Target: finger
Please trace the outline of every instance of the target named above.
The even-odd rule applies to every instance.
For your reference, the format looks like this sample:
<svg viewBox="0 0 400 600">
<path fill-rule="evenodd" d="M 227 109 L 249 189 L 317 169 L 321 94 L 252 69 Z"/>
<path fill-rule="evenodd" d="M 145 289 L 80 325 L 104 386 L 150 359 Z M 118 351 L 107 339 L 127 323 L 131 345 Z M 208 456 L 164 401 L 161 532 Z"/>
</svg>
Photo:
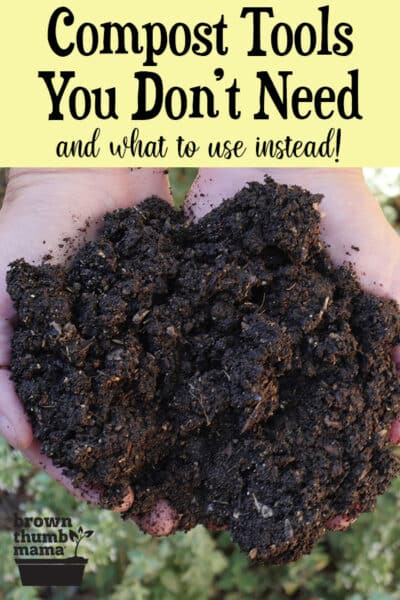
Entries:
<svg viewBox="0 0 400 600">
<path fill-rule="evenodd" d="M 395 445 L 400 445 L 400 421 L 398 420 L 394 422 L 393 422 L 390 429 L 389 433 L 389 437 L 392 444 Z"/>
<path fill-rule="evenodd" d="M 339 516 L 335 517 L 327 522 L 326 527 L 331 530 L 334 531 L 343 531 L 348 529 L 357 519 L 355 518 L 352 519 L 347 516 L 341 515 L 343 516 Z"/>
<path fill-rule="evenodd" d="M 392 356 L 398 370 L 400 371 L 400 345 L 398 345 L 394 347 L 392 351 Z"/>
<path fill-rule="evenodd" d="M 99 504 L 100 494 L 95 489 L 88 490 L 77 489 L 72 483 L 70 479 L 63 474 L 63 469 L 55 466 L 50 459 L 42 454 L 40 450 L 40 446 L 38 442 L 34 441 L 29 448 L 23 451 L 23 454 L 31 464 L 46 472 L 52 478 L 60 483 L 64 488 L 78 499 L 95 504 Z M 114 512 L 124 512 L 129 509 L 135 497 L 131 488 L 128 492 L 119 505 L 113 508 Z"/>
<path fill-rule="evenodd" d="M 225 169 L 205 168 L 199 170 L 198 174 L 187 196 L 184 207 L 185 212 L 189 219 L 193 220 L 197 220 L 201 218 L 211 210 L 217 207 L 226 199 L 231 197 L 243 187 L 247 182 L 254 181 L 263 182 L 266 174 L 266 169 Z"/>
<path fill-rule="evenodd" d="M 67 204 L 73 208 L 81 210 L 89 209 L 88 214 L 94 214 L 101 215 L 110 210 L 127 207 L 133 204 L 140 202 L 151 194 L 157 195 L 167 201 L 169 197 L 168 170 L 152 168 L 112 168 L 88 169 L 74 168 L 68 169 L 49 168 L 45 169 L 11 169 L 10 179 L 6 192 L 5 204 L 16 199 L 32 204 L 33 200 L 41 205 L 39 193 L 41 194 L 44 202 L 50 209 L 52 204 Z"/>
<path fill-rule="evenodd" d="M 400 419 L 393 422 L 389 431 L 389 436 L 390 440 L 393 445 L 400 445 Z M 398 345 L 393 348 L 392 352 L 392 356 L 398 371 L 400 372 L 400 345 Z"/>
<path fill-rule="evenodd" d="M 13 332 L 12 322 L 8 319 L 2 319 L 0 316 L 0 368 L 9 366 L 10 357 L 11 351 L 11 340 Z"/>
<path fill-rule="evenodd" d="M 0 369 L 0 434 L 4 436 L 8 443 L 14 447 L 22 450 L 27 448 L 31 445 L 33 438 L 32 430 L 28 418 L 20 401 L 16 394 L 14 385 L 10 378 L 11 375 L 8 369 Z"/>
<path fill-rule="evenodd" d="M 135 200 L 135 204 L 140 202 L 152 196 L 156 196 L 163 200 L 167 201 L 168 203 L 173 204 L 173 200 L 168 175 L 168 170 L 164 169 L 148 168 L 134 168 L 136 169 L 131 169 L 130 184 L 132 191 L 132 196 Z"/>
<path fill-rule="evenodd" d="M 179 517 L 177 513 L 169 504 L 166 500 L 159 500 L 154 509 L 147 515 L 141 519 L 137 518 L 133 519 L 135 523 L 137 523 L 142 530 L 151 535 L 156 536 L 165 536 L 174 532 L 178 526 L 179 522 Z"/>
<path fill-rule="evenodd" d="M 200 170 L 187 196 L 185 204 L 185 211 L 189 219 L 197 220 L 214 208 L 218 207 L 225 199 L 232 197 L 248 183 L 255 182 L 263 183 L 267 174 L 279 183 L 303 185 L 310 180 L 310 172 L 314 173 L 325 170 L 310 169 L 248 168 L 231 169 L 227 168 L 205 168 Z"/>
</svg>

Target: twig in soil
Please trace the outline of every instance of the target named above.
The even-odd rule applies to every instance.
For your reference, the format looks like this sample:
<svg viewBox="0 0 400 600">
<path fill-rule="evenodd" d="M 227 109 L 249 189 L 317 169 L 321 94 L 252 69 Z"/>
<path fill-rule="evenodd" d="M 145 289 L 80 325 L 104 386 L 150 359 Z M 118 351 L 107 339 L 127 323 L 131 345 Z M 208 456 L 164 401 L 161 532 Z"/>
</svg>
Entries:
<svg viewBox="0 0 400 600">
<path fill-rule="evenodd" d="M 206 411 L 203 400 L 203 396 L 200 394 L 199 398 L 199 402 L 202 408 L 204 415 L 206 419 L 207 425 L 210 426 L 211 422 L 211 421 Z"/>
<path fill-rule="evenodd" d="M 322 319 L 324 314 L 329 306 L 330 298 L 331 297 L 327 296 L 324 301 L 323 307 L 322 308 L 319 313 L 317 318 L 316 325 L 319 325 Z"/>
<path fill-rule="evenodd" d="M 241 434 L 243 434 L 254 426 L 258 420 L 258 416 L 261 411 L 265 406 L 265 399 L 261 398 L 260 399 L 256 405 L 250 416 L 247 420 L 241 431 Z"/>
</svg>

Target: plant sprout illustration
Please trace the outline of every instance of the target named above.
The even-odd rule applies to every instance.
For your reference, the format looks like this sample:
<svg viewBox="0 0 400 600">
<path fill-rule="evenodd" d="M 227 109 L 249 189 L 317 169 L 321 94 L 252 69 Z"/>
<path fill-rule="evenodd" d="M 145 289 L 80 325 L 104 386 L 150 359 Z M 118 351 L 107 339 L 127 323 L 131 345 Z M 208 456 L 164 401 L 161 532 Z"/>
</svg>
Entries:
<svg viewBox="0 0 400 600">
<path fill-rule="evenodd" d="M 77 557 L 78 548 L 80 543 L 84 538 L 88 538 L 92 536 L 94 532 L 93 530 L 88 530 L 84 531 L 82 527 L 79 527 L 78 532 L 72 531 L 74 530 L 69 530 L 69 535 L 70 539 L 72 542 L 76 542 L 75 549 L 74 557 Z"/>
</svg>

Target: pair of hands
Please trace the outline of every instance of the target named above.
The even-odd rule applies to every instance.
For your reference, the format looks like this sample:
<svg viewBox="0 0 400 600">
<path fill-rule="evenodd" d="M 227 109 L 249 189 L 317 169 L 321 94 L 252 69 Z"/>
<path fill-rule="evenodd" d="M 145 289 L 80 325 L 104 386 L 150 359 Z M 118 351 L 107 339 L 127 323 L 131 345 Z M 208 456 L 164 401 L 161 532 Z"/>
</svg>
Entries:
<svg viewBox="0 0 400 600">
<path fill-rule="evenodd" d="M 172 203 L 167 174 L 163 169 L 16 169 L 11 171 L 0 219 L 0 432 L 11 445 L 21 450 L 29 461 L 63 484 L 75 496 L 93 502 L 97 499 L 96 492 L 82 494 L 40 451 L 38 443 L 34 440 L 30 424 L 15 391 L 8 368 L 15 312 L 6 290 L 6 274 L 9 263 L 18 257 L 37 264 L 50 250 L 55 263 L 63 261 L 63 249 L 58 246 L 64 238 L 79 238 L 81 245 L 96 234 L 96 224 L 106 212 L 138 204 L 152 194 Z M 267 173 L 280 183 L 295 184 L 324 195 L 320 208 L 322 215 L 321 235 L 335 264 L 352 261 L 364 289 L 377 295 L 393 298 L 400 304 L 400 239 L 387 222 L 378 204 L 366 186 L 361 169 L 201 169 L 187 197 L 186 207 L 195 218 L 199 218 L 251 181 L 262 181 Z M 141 523 L 142 528 L 155 535 L 168 534 L 175 527 L 176 517 L 174 510 L 164 501 L 160 501 L 154 512 Z M 129 508 L 134 498 L 132 490 L 115 510 L 121 512 Z M 393 424 L 390 434 L 393 443 L 400 442 L 400 421 Z M 334 529 L 347 525 L 345 517 L 339 517 L 330 524 Z M 393 357 L 400 369 L 400 347 L 393 349 Z M 83 237 L 79 231 L 89 218 L 91 225 Z"/>
</svg>

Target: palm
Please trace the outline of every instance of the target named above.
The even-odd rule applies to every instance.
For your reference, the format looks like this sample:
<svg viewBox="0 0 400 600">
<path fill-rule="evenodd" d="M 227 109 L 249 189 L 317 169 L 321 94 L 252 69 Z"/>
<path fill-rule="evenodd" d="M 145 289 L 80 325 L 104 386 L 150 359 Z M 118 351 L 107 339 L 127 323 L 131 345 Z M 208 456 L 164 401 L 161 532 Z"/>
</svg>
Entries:
<svg viewBox="0 0 400 600">
<path fill-rule="evenodd" d="M 400 239 L 384 218 L 382 211 L 365 184 L 360 170 L 356 169 L 255 169 L 205 169 L 201 171 L 189 195 L 187 202 L 196 218 L 201 217 L 227 197 L 231 196 L 248 182 L 255 181 L 263 181 L 266 173 L 281 183 L 300 185 L 314 193 L 322 193 L 324 197 L 320 205 L 322 215 L 321 234 L 335 263 L 352 262 L 364 288 L 373 293 L 393 298 L 400 303 Z"/>
<path fill-rule="evenodd" d="M 30 262 L 39 262 L 45 254 L 51 253 L 53 262 L 62 262 L 66 255 L 65 239 L 69 237 L 68 245 L 77 240 L 81 243 L 94 234 L 99 219 L 108 211 L 138 203 L 150 194 L 155 194 L 169 201 L 168 180 L 161 171 L 118 169 L 108 170 L 61 170 L 14 171 L 8 186 L 4 204 L 0 214 L 0 366 L 0 414 L 7 416 L 8 422 L 2 417 L 0 423 L 3 433 L 11 444 L 24 450 L 24 454 L 32 463 L 45 469 L 76 495 L 80 495 L 58 469 L 54 467 L 48 459 L 40 454 L 38 445 L 33 439 L 31 428 L 10 379 L 9 364 L 14 309 L 6 290 L 6 272 L 11 261 L 21 257 Z M 86 499 L 96 500 L 96 494 L 85 494 Z M 130 495 L 120 510 L 133 501 Z"/>
</svg>

